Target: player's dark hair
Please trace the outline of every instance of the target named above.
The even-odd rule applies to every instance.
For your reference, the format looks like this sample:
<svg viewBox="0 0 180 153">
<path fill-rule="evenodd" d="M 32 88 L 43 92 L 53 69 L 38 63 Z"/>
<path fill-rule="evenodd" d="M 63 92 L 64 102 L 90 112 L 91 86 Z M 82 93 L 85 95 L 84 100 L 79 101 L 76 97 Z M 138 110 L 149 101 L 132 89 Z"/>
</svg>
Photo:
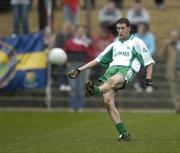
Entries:
<svg viewBox="0 0 180 153">
<path fill-rule="evenodd" d="M 126 18 L 121 18 L 117 20 L 115 24 L 115 25 L 120 24 L 124 24 L 128 27 L 130 27 L 130 21 Z"/>
</svg>

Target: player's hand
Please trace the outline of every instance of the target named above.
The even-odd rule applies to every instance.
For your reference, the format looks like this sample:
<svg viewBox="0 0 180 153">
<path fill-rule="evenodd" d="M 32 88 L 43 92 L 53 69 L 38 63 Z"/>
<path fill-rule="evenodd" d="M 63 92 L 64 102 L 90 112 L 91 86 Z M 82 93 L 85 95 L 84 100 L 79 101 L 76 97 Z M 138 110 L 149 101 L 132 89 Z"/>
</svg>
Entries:
<svg viewBox="0 0 180 153">
<path fill-rule="evenodd" d="M 75 69 L 67 73 L 67 76 L 72 79 L 74 79 L 79 75 L 80 71 L 79 69 Z"/>
</svg>

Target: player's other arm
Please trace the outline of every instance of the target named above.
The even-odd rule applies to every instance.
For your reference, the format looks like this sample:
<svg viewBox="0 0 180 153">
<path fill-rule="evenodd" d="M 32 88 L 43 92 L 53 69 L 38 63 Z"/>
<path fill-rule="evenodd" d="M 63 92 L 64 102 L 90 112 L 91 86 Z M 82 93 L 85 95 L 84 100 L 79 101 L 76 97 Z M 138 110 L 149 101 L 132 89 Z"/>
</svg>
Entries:
<svg viewBox="0 0 180 153">
<path fill-rule="evenodd" d="M 152 79 L 153 65 L 153 63 L 152 63 L 146 66 L 146 86 L 153 86 Z"/>
<path fill-rule="evenodd" d="M 146 68 L 147 73 L 146 74 L 146 79 L 150 79 L 151 81 L 152 77 L 153 67 L 153 63 L 152 63 L 146 66 Z"/>
<path fill-rule="evenodd" d="M 153 86 L 152 80 L 153 66 L 155 63 L 155 62 L 152 57 L 148 49 L 147 48 L 147 47 L 143 41 L 141 40 L 139 40 L 137 44 L 138 48 L 138 50 L 139 50 L 142 57 L 143 61 L 144 64 L 143 64 L 146 68 L 146 81 L 145 85 L 148 86 Z"/>
</svg>

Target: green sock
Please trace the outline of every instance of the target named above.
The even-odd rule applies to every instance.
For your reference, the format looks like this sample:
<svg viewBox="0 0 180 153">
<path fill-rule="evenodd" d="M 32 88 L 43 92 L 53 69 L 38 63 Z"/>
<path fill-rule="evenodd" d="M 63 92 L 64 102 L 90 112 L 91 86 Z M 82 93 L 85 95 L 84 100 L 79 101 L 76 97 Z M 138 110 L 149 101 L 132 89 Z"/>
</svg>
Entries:
<svg viewBox="0 0 180 153">
<path fill-rule="evenodd" d="M 122 122 L 117 124 L 116 123 L 116 127 L 119 133 L 119 134 L 126 133 L 127 133 L 127 130 L 123 123 Z"/>
<path fill-rule="evenodd" d="M 94 92 L 94 95 L 100 94 L 100 90 L 98 86 L 95 86 L 94 90 L 95 88 Z"/>
</svg>

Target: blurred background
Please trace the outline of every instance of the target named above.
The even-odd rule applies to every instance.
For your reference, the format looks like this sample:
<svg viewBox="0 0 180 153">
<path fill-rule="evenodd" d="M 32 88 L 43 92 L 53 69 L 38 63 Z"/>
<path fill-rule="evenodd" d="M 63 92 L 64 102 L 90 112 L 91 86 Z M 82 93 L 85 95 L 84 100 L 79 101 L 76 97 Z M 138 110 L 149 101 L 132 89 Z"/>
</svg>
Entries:
<svg viewBox="0 0 180 153">
<path fill-rule="evenodd" d="M 81 65 L 97 56 L 106 46 L 118 38 L 114 24 L 117 19 L 121 17 L 126 17 L 131 21 L 132 27 L 131 33 L 144 40 L 149 50 L 156 62 L 154 68 L 153 81 L 158 88 L 145 88 L 143 83 L 145 71 L 143 68 L 134 81 L 130 83 L 126 90 L 119 91 L 118 95 L 116 98 L 116 104 L 118 108 L 164 109 L 172 109 L 179 114 L 180 110 L 180 94 L 179 90 L 180 82 L 180 38 L 179 34 L 180 20 L 180 1 L 172 0 L 152 0 L 148 1 L 144 0 L 84 0 L 1 0 L 0 3 L 0 107 L 5 108 L 14 107 L 23 108 L 27 107 L 42 108 L 60 108 L 67 109 L 71 111 L 82 111 L 90 108 L 95 109 L 104 107 L 100 96 L 85 99 L 83 85 L 86 79 L 94 80 L 97 84 L 98 77 L 102 75 L 104 70 L 100 67 L 94 69 L 83 73 L 79 80 L 73 81 L 67 79 L 66 74 L 70 69 L 76 68 Z M 62 65 L 50 65 L 47 60 L 48 50 L 55 47 L 59 47 L 65 50 L 68 56 L 68 60 L 66 64 Z"/>
</svg>

